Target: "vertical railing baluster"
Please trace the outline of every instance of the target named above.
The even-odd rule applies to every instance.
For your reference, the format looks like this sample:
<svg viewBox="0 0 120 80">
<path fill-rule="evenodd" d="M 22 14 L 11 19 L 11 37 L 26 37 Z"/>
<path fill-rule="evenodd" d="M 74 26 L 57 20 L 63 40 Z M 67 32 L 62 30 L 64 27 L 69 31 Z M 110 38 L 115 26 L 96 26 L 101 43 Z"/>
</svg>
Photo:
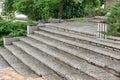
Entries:
<svg viewBox="0 0 120 80">
<path fill-rule="evenodd" d="M 99 21 L 97 30 L 98 32 L 98 36 L 101 40 L 102 38 L 106 39 L 107 36 L 105 36 L 107 35 L 100 32 L 107 32 L 107 24 L 102 22 L 100 22 Z"/>
</svg>

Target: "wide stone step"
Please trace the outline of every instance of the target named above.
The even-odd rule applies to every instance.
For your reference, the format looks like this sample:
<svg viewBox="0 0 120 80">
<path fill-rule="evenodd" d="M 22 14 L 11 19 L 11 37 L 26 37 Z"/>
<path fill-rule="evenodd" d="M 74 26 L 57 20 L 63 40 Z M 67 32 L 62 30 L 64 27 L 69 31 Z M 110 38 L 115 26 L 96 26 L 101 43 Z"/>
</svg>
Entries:
<svg viewBox="0 0 120 80">
<path fill-rule="evenodd" d="M 87 63 L 86 61 L 80 58 L 76 57 L 66 52 L 60 50 L 44 43 L 42 43 L 38 41 L 38 42 L 36 41 L 36 43 L 32 43 L 35 42 L 35 41 L 32 41 L 32 39 L 28 38 L 29 39 L 29 41 L 27 39 L 21 39 L 26 42 L 25 42 L 21 42 L 21 45 L 26 45 L 26 47 L 29 47 L 29 45 L 33 46 L 37 48 L 40 50 L 48 54 L 48 55 L 50 55 L 54 57 L 57 59 L 69 65 L 72 67 L 76 68 L 76 69 L 79 69 L 81 71 L 91 76 L 92 76 L 98 80 L 113 80 L 113 79 L 116 79 L 117 80 L 118 79 L 119 80 L 120 78 L 119 78 L 113 75 L 113 74 L 106 72 L 106 71 L 91 64 Z M 25 42 L 28 43 L 28 44 L 25 44 Z M 29 42 L 31 40 L 31 42 Z M 36 45 L 36 43 L 38 44 Z M 27 42 L 26 41 L 27 41 Z M 30 43 L 30 44 L 29 44 Z M 29 44 L 29 45 L 28 45 Z"/>
<path fill-rule="evenodd" d="M 8 49 L 18 58 L 25 64 L 28 66 L 30 66 L 28 67 L 40 76 L 42 77 L 42 75 L 44 79 L 45 77 L 45 80 L 49 80 L 49 78 L 52 79 L 53 77 L 53 80 L 57 80 L 55 79 L 60 80 L 62 79 L 58 76 L 50 69 L 40 62 L 31 56 L 27 54 L 19 48 L 13 45 L 6 45 L 8 46 L 4 46 Z M 18 42 L 14 42 L 14 44 L 16 43 Z M 27 48 L 26 46 L 25 48 Z"/>
<path fill-rule="evenodd" d="M 70 29 L 65 27 L 59 26 L 58 28 L 58 25 L 54 24 L 46 24 L 46 27 L 48 27 L 52 29 L 57 29 L 55 30 L 63 31 L 76 34 L 79 35 L 80 35 L 93 38 L 97 38 L 97 34 L 95 33 L 87 32 L 81 31 L 77 31 L 73 29 Z M 118 43 L 119 45 L 120 41 L 119 43 L 120 39 L 119 37 L 109 36 L 105 37 L 108 39 L 103 39 L 111 42 Z"/>
<path fill-rule="evenodd" d="M 0 69 L 3 69 L 9 67 L 9 65 L 6 61 L 1 55 L 0 58 Z M 0 51 L 0 53 L 1 53 L 1 52 Z"/>
<path fill-rule="evenodd" d="M 14 46 L 15 45 L 19 47 L 23 50 L 30 55 L 34 57 L 40 61 L 53 70 L 57 72 L 55 73 L 57 73 L 64 77 L 68 80 L 96 80 L 96 79 L 80 71 L 73 68 L 68 65 L 67 65 L 64 63 L 51 56 L 46 53 L 35 48 L 24 43 L 20 41 L 18 42 L 14 42 Z M 30 42 L 30 44 L 34 44 L 33 43 L 36 45 L 40 43 L 39 42 L 34 40 L 30 40 L 29 38 L 21 38 L 28 42 Z M 47 46 L 43 46 L 46 47 L 47 49 Z M 42 46 L 44 45 L 39 45 Z"/>
<path fill-rule="evenodd" d="M 24 76 L 25 76 L 29 77 L 27 76 L 36 77 L 38 76 L 28 67 L 24 64 L 15 56 L 9 51 L 6 49 L 1 49 L 0 54 L 9 64 L 9 65 L 13 68 L 19 73 Z"/>
<path fill-rule="evenodd" d="M 82 46 L 84 45 L 79 45 L 81 46 L 80 48 L 76 48 L 75 45 L 71 45 L 72 42 L 70 42 L 67 40 L 65 43 L 64 41 L 62 42 L 58 41 L 61 40 L 65 40 L 60 38 L 59 37 L 56 41 L 54 37 L 54 39 L 49 38 L 50 36 L 50 35 L 46 37 L 44 35 L 43 37 L 40 35 L 28 35 L 28 36 L 44 43 L 46 43 L 52 46 L 64 51 L 76 56 L 76 57 L 80 57 L 80 58 L 84 59 L 90 63 L 92 63 L 96 65 L 105 68 L 103 69 L 107 69 L 107 71 L 109 71 L 113 73 L 114 73 L 114 74 L 119 76 L 120 72 L 120 67 L 119 69 L 120 65 L 120 61 L 116 60 L 112 60 L 112 58 L 106 56 L 96 53 L 92 52 L 88 50 L 83 49 Z M 69 44 L 65 44 L 68 42 L 70 43 Z M 78 44 L 77 42 L 76 44 Z"/>
<path fill-rule="evenodd" d="M 65 40 L 64 41 L 68 43 L 70 43 L 74 45 L 77 46 L 87 49 L 88 49 L 95 52 L 108 56 L 112 57 L 116 59 L 120 60 L 120 52 L 117 52 L 109 49 L 109 50 L 103 47 L 96 46 L 95 44 L 89 44 L 88 42 L 84 41 L 79 41 L 74 38 L 69 38 L 71 37 L 68 38 L 63 35 L 58 35 L 54 34 L 53 36 L 53 33 L 49 33 L 42 31 L 34 31 L 35 33 L 49 36 L 53 38 L 57 38 L 56 37 L 60 39 L 61 40 L 62 38 L 62 42 L 64 38 Z M 69 33 L 69 35 L 70 35 L 70 34 Z M 67 38 L 67 39 L 66 40 L 66 38 Z M 69 41 L 68 42 L 68 40 L 69 40 Z M 71 42 L 72 42 L 73 43 L 71 43 Z M 78 43 L 79 43 L 79 44 L 78 45 Z M 83 47 L 83 45 L 84 45 L 84 46 Z M 114 53 L 114 54 L 113 55 L 113 53 Z"/>
<path fill-rule="evenodd" d="M 63 27 L 59 26 L 58 28 L 58 25 L 50 24 L 46 24 L 46 27 L 48 27 L 52 29 L 57 29 L 55 30 L 63 31 L 76 34 L 88 37 L 96 37 L 96 36 L 95 32 L 94 34 L 90 32 L 86 32 L 80 31 L 79 32 L 75 30 L 67 28 L 68 27 Z"/>
<path fill-rule="evenodd" d="M 39 34 L 47 37 L 47 36 L 53 39 L 55 39 L 69 44 L 80 47 L 87 50 L 91 50 L 91 51 L 105 55 L 113 58 L 114 60 L 114 58 L 120 60 L 120 53 L 115 51 L 104 48 L 93 45 L 85 43 L 81 41 L 77 42 L 79 41 L 67 40 L 69 39 L 64 39 L 64 37 L 61 37 L 53 35 L 52 34 L 41 31 L 33 31 L 37 34 Z M 113 55 L 113 53 L 114 53 L 114 54 Z"/>
<path fill-rule="evenodd" d="M 98 39 L 94 38 L 84 37 L 80 35 L 76 35 L 71 33 L 65 32 L 64 32 L 57 30 L 52 29 L 45 27 L 47 28 L 40 28 L 40 30 L 51 33 L 52 34 L 57 35 L 61 35 L 65 37 L 63 38 L 69 38 L 70 39 L 71 38 L 75 40 L 84 41 L 85 43 L 85 41 L 90 43 L 88 44 L 93 44 L 93 42 L 95 46 L 95 43 L 97 47 L 98 46 L 104 47 L 110 49 L 108 48 L 118 51 L 120 51 L 120 45 L 118 44 L 113 43 L 111 42 L 105 41 Z"/>
</svg>

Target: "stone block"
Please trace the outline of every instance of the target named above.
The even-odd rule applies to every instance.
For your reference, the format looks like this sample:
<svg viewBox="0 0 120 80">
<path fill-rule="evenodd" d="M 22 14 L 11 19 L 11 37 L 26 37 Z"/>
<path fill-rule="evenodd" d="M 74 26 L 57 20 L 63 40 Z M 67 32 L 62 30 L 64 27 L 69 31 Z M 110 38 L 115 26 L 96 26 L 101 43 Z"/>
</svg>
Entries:
<svg viewBox="0 0 120 80">
<path fill-rule="evenodd" d="M 38 24 L 37 26 L 35 25 L 28 25 L 27 28 L 27 32 L 28 36 L 29 34 L 33 34 L 33 31 L 38 30 L 39 30 L 39 27 L 45 27 L 45 24 Z"/>
<path fill-rule="evenodd" d="M 34 25 L 28 25 L 27 28 L 27 33 L 28 35 L 33 33 L 33 31 L 38 30 L 38 27 Z"/>
<path fill-rule="evenodd" d="M 21 37 L 10 37 L 6 36 L 8 37 L 3 37 L 4 46 L 5 45 L 10 45 L 13 44 L 11 43 L 15 41 L 19 41 L 19 39 Z"/>
</svg>

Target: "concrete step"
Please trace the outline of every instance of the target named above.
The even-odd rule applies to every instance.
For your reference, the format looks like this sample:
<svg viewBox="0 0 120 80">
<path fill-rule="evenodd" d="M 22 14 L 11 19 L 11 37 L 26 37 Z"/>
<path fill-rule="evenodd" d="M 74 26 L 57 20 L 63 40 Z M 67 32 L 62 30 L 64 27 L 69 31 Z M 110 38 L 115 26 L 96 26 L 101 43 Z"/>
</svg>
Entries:
<svg viewBox="0 0 120 80">
<path fill-rule="evenodd" d="M 120 44 L 120 37 L 110 36 L 108 36 L 108 39 L 115 41 L 119 41 Z"/>
<path fill-rule="evenodd" d="M 25 45 L 25 43 L 27 48 L 28 47 L 30 46 L 30 45 L 39 49 L 39 50 L 44 52 L 48 54 L 49 55 L 50 55 L 63 62 L 66 64 L 70 65 L 70 66 L 79 70 L 97 79 L 98 80 L 111 80 L 116 79 L 116 80 L 118 79 L 119 80 L 120 78 L 117 77 L 110 73 L 109 73 L 106 71 L 102 69 L 91 64 L 87 63 L 88 62 L 84 60 L 75 56 L 73 56 L 73 55 L 66 52 L 60 50 L 56 48 L 45 43 L 44 43 L 37 41 L 35 42 L 37 43 L 32 43 L 36 41 L 32 41 L 32 39 L 28 38 L 29 40 L 29 41 L 27 39 L 22 39 L 24 38 L 20 39 L 26 42 L 21 42 L 21 45 Z M 29 42 L 30 41 L 31 39 L 31 42 Z M 28 43 L 27 45 L 26 43 L 27 43 Z"/>
<path fill-rule="evenodd" d="M 111 58 L 94 52 L 91 52 L 89 49 L 87 50 L 83 48 L 82 47 L 84 47 L 84 44 L 79 44 L 79 46 L 77 47 L 75 47 L 78 43 L 73 43 L 72 41 L 68 41 L 68 40 L 65 41 L 64 39 L 60 38 L 57 37 L 53 39 L 49 37 L 51 36 L 50 35 L 46 37 L 47 36 L 43 36 L 43 37 L 40 35 L 28 35 L 28 36 L 41 42 L 49 44 L 49 45 L 64 51 L 76 56 L 77 57 L 83 58 L 84 59 L 90 63 L 92 63 L 96 65 L 105 68 L 103 69 L 107 69 L 107 71 L 109 71 L 113 73 L 114 73 L 114 74 L 119 76 L 120 72 L 120 67 L 119 69 L 120 65 L 120 61 L 116 60 L 114 60 Z M 77 44 L 75 45 L 73 44 Z M 79 47 L 80 45 L 81 47 Z"/>
<path fill-rule="evenodd" d="M 46 27 L 48 27 L 52 29 L 54 29 L 65 32 L 72 33 L 79 35 L 85 36 L 88 37 L 97 37 L 95 36 L 97 35 L 90 32 L 86 33 L 87 32 L 79 31 L 79 32 L 75 30 L 70 29 L 66 27 L 62 28 L 64 27 L 60 27 L 63 25 L 59 26 L 55 24 L 46 24 Z"/>
<path fill-rule="evenodd" d="M 14 70 L 15 68 L 15 72 L 16 71 L 20 74 L 24 76 L 25 76 L 29 77 L 27 76 L 36 77 L 38 76 L 29 68 L 24 64 L 16 57 L 9 51 L 6 49 L 1 49 L 0 54 L 8 63 Z"/>
<path fill-rule="evenodd" d="M 72 33 L 79 35 L 93 38 L 97 38 L 98 33 L 97 35 L 97 33 L 94 34 L 90 32 L 78 31 L 68 28 L 64 27 L 61 26 L 63 25 L 59 26 L 55 24 L 46 24 L 46 28 L 47 27 L 61 31 Z M 119 44 L 120 42 L 120 38 L 119 37 L 111 36 L 107 36 L 106 39 L 102 39 L 105 41 L 105 40 L 108 41 L 112 42 L 117 43 Z M 97 20 L 97 22 L 100 22 L 100 20 Z"/>
<path fill-rule="evenodd" d="M 67 65 L 64 63 L 51 56 L 45 52 L 44 52 L 33 47 L 27 44 L 25 44 L 25 42 L 20 41 L 18 42 L 14 42 L 14 46 L 15 45 L 19 47 L 23 50 L 30 55 L 34 56 L 34 57 L 40 61 L 53 70 L 57 73 L 64 77 L 68 80 L 96 80 L 96 79 L 86 74 L 81 71 L 75 69 L 68 65 Z M 35 44 L 35 45 L 39 44 L 39 42 L 34 40 L 32 40 L 28 38 L 20 38 L 23 39 L 31 44 Z M 47 48 L 47 46 L 41 45 L 38 46 L 45 47 Z"/>
<path fill-rule="evenodd" d="M 9 67 L 9 65 L 6 61 L 1 55 L 0 58 L 0 70 L 5 68 Z M 0 53 L 1 53 L 1 52 L 0 51 Z"/>
<path fill-rule="evenodd" d="M 60 37 L 58 38 L 62 39 L 60 38 L 70 40 L 75 42 L 72 44 L 78 43 L 76 44 L 80 43 L 84 43 L 84 45 L 86 44 L 88 46 L 85 46 L 87 47 L 83 46 L 82 47 L 90 50 L 98 53 L 112 57 L 116 59 L 120 60 L 120 52 L 114 51 L 110 49 L 109 48 L 109 51 L 107 47 L 109 46 L 105 45 L 104 46 L 96 42 L 95 44 L 94 41 L 102 42 L 103 44 L 106 43 L 107 43 L 112 46 L 113 45 L 115 45 L 119 47 L 120 49 L 120 45 L 115 44 L 107 42 L 103 42 L 99 40 L 94 40 L 96 39 L 91 40 L 91 42 L 89 42 L 89 39 L 93 39 L 92 38 L 88 38 L 88 40 L 87 42 L 87 38 L 85 41 L 84 39 L 82 41 L 77 38 L 73 37 L 68 37 L 72 35 L 72 34 L 61 32 L 59 33 L 63 33 L 63 34 L 55 34 L 54 31 L 55 31 L 54 29 L 52 33 L 52 29 L 51 32 L 41 31 L 42 32 L 36 31 L 33 32 L 40 34 L 47 34 L 47 35 L 51 34 L 53 38 L 54 37 Z M 82 38 L 82 36 L 78 36 L 81 38 Z M 58 30 L 57 33 L 58 33 L 60 32 Z M 68 36 L 65 35 L 68 34 Z M 76 36 L 79 37 L 76 35 L 74 36 Z M 88 37 L 83 37 L 86 38 Z M 88 45 L 89 43 L 89 47 Z M 93 48 L 94 47 L 96 48 Z"/>
<path fill-rule="evenodd" d="M 106 41 L 94 38 L 85 37 L 80 35 L 76 35 L 71 33 L 59 31 L 60 30 L 57 30 L 51 29 L 47 27 L 45 28 L 40 28 L 40 30 L 51 33 L 51 34 L 56 35 L 62 36 L 66 39 L 71 39 L 71 38 L 76 41 L 83 41 L 88 43 L 92 45 L 95 44 L 93 45 L 100 46 L 106 48 L 115 50 L 120 52 L 120 45 L 116 43 L 117 44 L 110 42 Z"/>
<path fill-rule="evenodd" d="M 120 60 L 120 53 L 112 50 L 109 50 L 103 47 L 99 47 L 95 45 L 92 45 L 88 43 L 83 41 L 80 41 L 79 42 L 75 40 L 64 39 L 64 36 L 62 37 L 62 36 L 56 36 L 49 33 L 47 33 L 43 31 L 34 31 L 36 34 L 39 34 L 44 36 L 49 36 L 50 38 L 59 40 L 64 42 L 65 41 L 66 43 L 69 43 L 69 42 L 72 44 L 73 43 L 73 45 L 75 45 L 75 46 L 79 46 L 79 47 L 93 51 L 93 52 L 96 52 L 113 58 L 113 59 L 117 59 Z M 82 46 L 80 46 L 81 44 Z M 70 41 L 72 41 L 70 42 Z M 71 42 L 73 42 L 71 43 Z M 80 43 L 78 44 L 78 43 Z M 64 39 L 64 40 L 63 39 Z M 68 41 L 69 40 L 69 41 Z M 83 46 L 84 45 L 84 46 Z M 113 54 L 114 53 L 114 54 Z"/>
<path fill-rule="evenodd" d="M 50 77 L 54 79 L 52 80 L 57 80 L 55 79 L 60 80 L 61 80 L 61 77 L 60 77 L 53 72 L 55 71 L 53 71 L 37 60 L 30 55 L 27 54 L 19 48 L 14 45 L 6 45 L 8 46 L 4 46 L 9 50 L 18 58 L 25 64 L 28 66 L 30 66 L 28 67 L 40 76 L 42 77 L 42 75 L 44 79 L 45 77 L 45 80 L 49 80 Z M 16 42 L 12 43 L 18 45 L 16 44 L 20 42 Z M 27 47 L 24 48 L 27 49 Z"/>
</svg>

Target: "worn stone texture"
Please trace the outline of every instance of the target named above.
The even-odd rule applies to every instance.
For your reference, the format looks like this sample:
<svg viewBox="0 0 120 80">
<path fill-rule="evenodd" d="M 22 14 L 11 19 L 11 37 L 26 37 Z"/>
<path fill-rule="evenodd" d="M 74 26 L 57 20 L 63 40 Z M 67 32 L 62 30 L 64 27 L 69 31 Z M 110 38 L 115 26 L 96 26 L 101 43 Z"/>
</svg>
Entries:
<svg viewBox="0 0 120 80">
<path fill-rule="evenodd" d="M 14 70 L 12 68 L 8 67 L 9 68 L 5 68 L 1 70 L 0 71 L 0 80 L 44 80 L 41 78 L 35 78 L 29 77 L 25 77 L 19 74 Z"/>
<path fill-rule="evenodd" d="M 14 40 L 10 38 L 7 40 L 9 40 L 11 44 L 9 45 L 5 45 L 5 48 L 1 49 L 0 52 L 1 57 L 3 57 L 5 61 L 6 60 L 8 64 L 18 72 L 25 75 L 35 76 L 39 76 L 43 77 L 44 80 L 120 80 L 120 45 L 117 43 L 112 42 L 107 40 L 103 40 L 96 38 L 97 29 L 95 23 L 91 23 L 89 22 L 86 24 L 85 22 L 81 23 L 76 22 L 70 23 L 68 23 L 64 22 L 66 23 L 61 23 L 47 24 L 46 26 L 42 27 L 37 27 L 37 29 L 33 29 L 34 27 L 31 28 L 30 32 L 33 32 L 29 34 L 28 33 L 27 37 L 21 37 L 16 41 L 11 41 Z M 33 78 L 24 78 L 24 80 L 28 80 Z"/>
</svg>

